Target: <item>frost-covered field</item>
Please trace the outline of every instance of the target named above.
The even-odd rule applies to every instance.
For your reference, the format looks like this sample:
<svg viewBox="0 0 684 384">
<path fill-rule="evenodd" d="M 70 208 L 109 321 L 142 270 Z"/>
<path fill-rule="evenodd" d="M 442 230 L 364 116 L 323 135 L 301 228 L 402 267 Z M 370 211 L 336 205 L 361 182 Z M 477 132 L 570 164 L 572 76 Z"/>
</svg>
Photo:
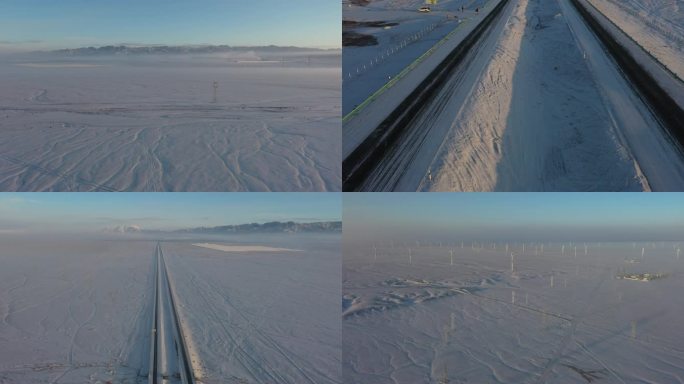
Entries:
<svg viewBox="0 0 684 384">
<path fill-rule="evenodd" d="M 629 35 L 639 44 L 684 81 L 684 1 L 680 0 L 591 0 L 590 2 L 619 27 Z"/>
<path fill-rule="evenodd" d="M 53 383 L 138 382 L 138 375 L 145 371 L 152 299 L 153 257 L 154 242 L 91 240 L 78 240 L 71 238 L 48 238 L 2 235 L 0 257 L 0 383 Z"/>
<path fill-rule="evenodd" d="M 262 235 L 257 236 L 187 236 L 183 239 L 168 235 L 161 244 L 193 361 L 194 374 L 205 383 L 341 383 L 340 321 L 339 316 L 340 268 L 340 235 Z M 148 370 L 156 240 L 146 235 L 110 236 L 89 240 L 60 237 L 41 237 L 21 235 L 2 235 L 0 259 L 0 383 L 146 383 Z M 192 246 L 198 242 L 249 247 L 256 246 L 302 250 L 301 252 L 275 251 L 226 252 Z"/>
<path fill-rule="evenodd" d="M 684 383 L 684 332 L 681 328 L 681 319 L 684 315 L 684 258 L 680 258 L 679 243 L 589 243 L 585 243 L 543 244 L 496 244 L 444 244 L 356 243 L 353 238 L 345 237 L 343 251 L 343 369 L 345 382 L 372 383 L 442 382 L 447 377 L 450 383 L 581 383 L 594 382 L 617 383 Z M 666 277 L 646 282 L 618 279 L 619 273 L 667 273 Z"/>
<path fill-rule="evenodd" d="M 192 334 L 191 350 L 195 351 L 201 362 L 195 369 L 204 383 L 266 383 L 321 384 L 341 382 L 341 362 L 339 309 L 340 275 L 340 235 L 261 237 L 241 240 L 247 244 L 264 244 L 269 246 L 304 250 L 300 252 L 227 252 L 196 247 L 188 243 L 170 243 L 163 246 L 177 294 L 182 303 L 180 310 Z M 232 243 L 238 238 L 222 240 Z"/>
<path fill-rule="evenodd" d="M 142 56 L 126 58 L 7 56 L 0 59 L 0 189 L 7 191 L 79 191 L 102 190 L 143 191 L 340 191 L 340 73 L 339 52 L 295 55 L 258 62 L 259 57 L 226 58 L 211 56 Z M 218 84 L 214 101 L 214 80 Z"/>
</svg>

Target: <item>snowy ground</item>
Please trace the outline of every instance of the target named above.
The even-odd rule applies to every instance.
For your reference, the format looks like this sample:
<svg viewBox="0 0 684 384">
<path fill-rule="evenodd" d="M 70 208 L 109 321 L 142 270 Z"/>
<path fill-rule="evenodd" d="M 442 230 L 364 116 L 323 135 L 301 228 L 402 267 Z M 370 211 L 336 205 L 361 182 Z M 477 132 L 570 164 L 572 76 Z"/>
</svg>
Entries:
<svg viewBox="0 0 684 384">
<path fill-rule="evenodd" d="M 368 383 L 444 382 L 445 375 L 452 383 L 582 383 L 593 382 L 618 383 L 684 383 L 684 333 L 678 325 L 684 313 L 684 300 L 679 293 L 684 287 L 684 260 L 677 256 L 678 243 L 590 243 L 586 244 L 529 244 L 504 244 L 443 244 L 389 243 L 363 244 L 345 236 L 343 251 L 343 369 L 345 382 Z M 623 271 L 638 273 L 668 272 L 667 278 L 645 282 L 615 279 L 615 275 Z M 515 254 L 512 267 L 510 252 Z"/>
<path fill-rule="evenodd" d="M 628 148 L 620 142 L 617 130 L 605 105 L 597 82 L 586 63 L 557 1 L 520 0 L 516 6 L 488 65 L 454 123 L 457 128 L 451 131 L 432 166 L 434 180 L 428 188 L 438 190 L 640 190 L 646 188 Z"/>
<path fill-rule="evenodd" d="M 433 6 L 431 13 L 421 13 L 417 10 L 426 2 L 422 0 L 375 0 L 366 5 L 355 5 L 346 0 L 343 9 L 343 19 L 348 22 L 384 22 L 387 27 L 345 26 L 344 30 L 373 36 L 377 39 L 378 45 L 360 46 L 345 46 L 343 50 L 343 113 L 347 114 L 447 35 L 459 27 L 463 22 L 476 23 L 482 18 L 475 10 L 487 4 L 488 0 L 444 0 Z"/>
<path fill-rule="evenodd" d="M 196 369 L 204 383 L 341 383 L 341 371 L 339 303 L 340 281 L 340 235 L 296 235 L 298 236 L 241 238 L 248 244 L 264 244 L 274 247 L 303 249 L 303 252 L 269 252 L 229 253 L 195 247 L 188 243 L 162 243 L 172 281 L 181 303 L 179 310 L 192 336 L 191 349 L 201 362 Z M 227 243 L 234 243 L 237 237 L 223 239 Z"/>
<path fill-rule="evenodd" d="M 657 0 L 591 0 L 590 2 L 619 27 L 679 77 L 684 82 L 684 0 L 671 0 L 667 1 Z"/>
<path fill-rule="evenodd" d="M 0 65 L 0 189 L 7 191 L 78 191 L 101 190 L 144 191 L 340 191 L 340 79 L 339 54 L 331 53 L 326 55 L 286 57 L 286 64 L 271 60 L 260 62 L 209 57 L 183 57 L 85 58 L 3 57 Z M 218 81 L 216 103 L 213 99 L 213 81 Z"/>
<path fill-rule="evenodd" d="M 424 107 L 411 123 L 403 137 L 376 166 L 361 188 L 365 190 L 426 191 L 672 191 L 684 189 L 684 163 L 680 150 L 616 67 L 568 0 L 511 0 L 491 30 L 464 59 L 465 64 L 446 83 L 432 104 Z M 348 125 L 369 128 L 377 126 L 372 116 L 360 115 L 344 127 L 344 155 L 349 154 L 355 145 L 348 146 Z M 385 105 L 398 95 L 387 93 L 375 100 L 374 105 Z"/>
<path fill-rule="evenodd" d="M 152 294 L 152 257 L 155 243 L 66 239 L 62 238 L 49 239 L 24 236 L 3 235 L 0 256 L 0 377 L 0 383 L 102 383 L 106 382 L 129 383 L 143 382 L 140 375 L 145 375 Z"/>
<path fill-rule="evenodd" d="M 341 383 L 341 369 L 339 302 L 340 282 L 340 235 L 187 236 L 183 241 L 169 235 L 162 245 L 169 273 L 196 374 L 205 383 Z M 8 234 L 1 237 L 0 271 L 0 383 L 147 383 L 149 336 L 153 298 L 155 240 L 144 236 L 113 236 L 92 240 L 58 237 L 41 238 Z M 225 252 L 192 246 L 193 242 L 298 249 L 303 252 Z"/>
</svg>

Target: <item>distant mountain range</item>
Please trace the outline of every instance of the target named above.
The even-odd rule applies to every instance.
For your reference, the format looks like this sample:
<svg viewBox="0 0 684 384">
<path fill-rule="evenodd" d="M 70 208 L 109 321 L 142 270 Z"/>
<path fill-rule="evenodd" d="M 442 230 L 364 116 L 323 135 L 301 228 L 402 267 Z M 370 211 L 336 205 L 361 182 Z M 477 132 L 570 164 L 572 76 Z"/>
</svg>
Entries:
<svg viewBox="0 0 684 384">
<path fill-rule="evenodd" d="M 267 53 L 270 52 L 276 53 L 293 52 L 317 52 L 321 51 L 338 50 L 336 49 L 328 49 L 306 48 L 287 46 L 248 46 L 208 45 L 171 46 L 159 45 L 147 46 L 109 45 L 111 46 L 93 47 L 87 47 L 72 49 L 65 49 L 50 51 L 52 53 L 68 56 L 88 56 L 111 55 L 136 55 L 159 54 L 203 54 L 256 51 Z"/>
<path fill-rule="evenodd" d="M 140 226 L 136 225 L 120 225 L 113 227 L 104 229 L 103 232 L 108 233 L 137 233 L 142 232 L 142 230 Z"/>
<path fill-rule="evenodd" d="M 342 221 L 326 222 L 301 223 L 291 222 L 270 222 L 262 224 L 253 223 L 249 224 L 231 225 L 212 227 L 202 227 L 173 231 L 180 233 L 209 233 L 213 234 L 222 233 L 294 233 L 317 232 L 341 232 L 342 228 Z"/>
<path fill-rule="evenodd" d="M 256 223 L 236 225 L 230 225 L 211 227 L 203 227 L 184 229 L 171 231 L 149 230 L 145 230 L 137 225 L 121 225 L 111 228 L 104 229 L 103 232 L 108 233 L 128 234 L 133 233 L 161 233 L 216 234 L 265 233 L 312 233 L 335 232 L 341 232 L 342 228 L 342 221 L 324 222 L 300 223 L 289 221 L 291 222 L 271 222 L 260 224 Z"/>
</svg>

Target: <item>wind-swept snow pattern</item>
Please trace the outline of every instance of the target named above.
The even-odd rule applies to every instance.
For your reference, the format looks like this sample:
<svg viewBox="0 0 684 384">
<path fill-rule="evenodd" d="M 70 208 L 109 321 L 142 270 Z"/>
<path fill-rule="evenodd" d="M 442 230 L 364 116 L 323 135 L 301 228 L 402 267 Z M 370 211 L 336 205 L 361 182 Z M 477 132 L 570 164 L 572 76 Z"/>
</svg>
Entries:
<svg viewBox="0 0 684 384">
<path fill-rule="evenodd" d="M 0 256 L 0 372 L 0 383 L 64 383 L 147 382 L 147 373 L 150 317 L 153 297 L 153 243 L 119 241 L 77 240 L 73 238 L 45 238 L 23 235 L 3 235 Z"/>
<path fill-rule="evenodd" d="M 218 56 L 139 56 L 123 58 L 116 56 L 95 57 L 81 56 L 8 56 L 1 59 L 0 74 L 3 80 L 0 96 L 0 189 L 7 191 L 336 191 L 341 189 L 339 166 L 341 161 L 340 130 L 340 82 L 339 51 L 294 53 L 273 60 L 257 57 L 248 61 Z"/>
<path fill-rule="evenodd" d="M 71 383 L 341 383 L 340 321 L 338 316 L 340 284 L 340 234 L 255 235 L 211 236 L 212 242 L 233 244 L 259 244 L 270 251 L 250 249 L 240 252 L 228 252 L 192 246 L 207 239 L 199 237 L 178 241 L 167 235 L 161 243 L 146 235 L 103 235 L 87 240 L 65 235 L 33 236 L 3 232 L 0 277 L 0 382 L 6 384 L 42 382 L 58 384 Z M 295 248 L 303 250 L 299 252 L 286 251 Z"/>
<path fill-rule="evenodd" d="M 189 243 L 162 243 L 164 255 L 179 303 L 179 313 L 191 339 L 189 350 L 200 363 L 194 368 L 202 374 L 196 374 L 197 380 L 204 383 L 308 383 L 312 384 L 341 383 L 340 321 L 338 316 L 340 284 L 340 235 L 327 235 L 256 236 L 242 240 L 251 245 L 259 240 L 265 246 L 275 248 L 300 249 L 304 251 L 229 252 L 196 247 Z M 237 236 L 225 242 L 240 241 Z"/>
<path fill-rule="evenodd" d="M 684 301 L 679 293 L 684 287 L 684 261 L 679 258 L 680 243 L 599 243 L 445 242 L 358 241 L 345 235 L 343 263 L 343 292 L 342 301 L 344 382 L 353 383 L 608 383 L 682 383 L 684 366 L 683 333 L 678 327 L 684 315 Z M 629 280 L 624 277 L 644 273 L 666 273 L 664 278 L 647 281 Z"/>
</svg>

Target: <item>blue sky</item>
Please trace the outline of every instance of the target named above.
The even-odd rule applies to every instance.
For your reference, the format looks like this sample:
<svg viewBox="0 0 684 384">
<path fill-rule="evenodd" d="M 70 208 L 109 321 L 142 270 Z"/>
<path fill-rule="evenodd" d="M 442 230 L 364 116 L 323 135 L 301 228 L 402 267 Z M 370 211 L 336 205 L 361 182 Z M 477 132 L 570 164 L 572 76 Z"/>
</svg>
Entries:
<svg viewBox="0 0 684 384">
<path fill-rule="evenodd" d="M 97 231 L 119 225 L 139 225 L 147 229 L 170 229 L 274 221 L 296 221 L 303 222 L 341 220 L 341 196 L 337 193 L 1 193 L 0 198 L 0 231 L 71 231 Z"/>
<path fill-rule="evenodd" d="M 352 236 L 367 237 L 370 233 L 374 236 L 420 238 L 435 240 L 462 239 L 511 240 L 627 240 L 684 240 L 684 194 L 616 193 L 437 193 L 405 194 L 395 193 L 391 194 L 345 194 L 343 211 L 345 238 Z"/>
<path fill-rule="evenodd" d="M 0 50 L 23 50 L 69 48 L 127 43 L 132 44 L 169 44 L 290 45 L 310 47 L 341 47 L 341 4 L 338 0 L 292 1 L 274 0 L 62 0 L 57 1 L 41 0 L 1 0 L 0 5 Z"/>
</svg>

